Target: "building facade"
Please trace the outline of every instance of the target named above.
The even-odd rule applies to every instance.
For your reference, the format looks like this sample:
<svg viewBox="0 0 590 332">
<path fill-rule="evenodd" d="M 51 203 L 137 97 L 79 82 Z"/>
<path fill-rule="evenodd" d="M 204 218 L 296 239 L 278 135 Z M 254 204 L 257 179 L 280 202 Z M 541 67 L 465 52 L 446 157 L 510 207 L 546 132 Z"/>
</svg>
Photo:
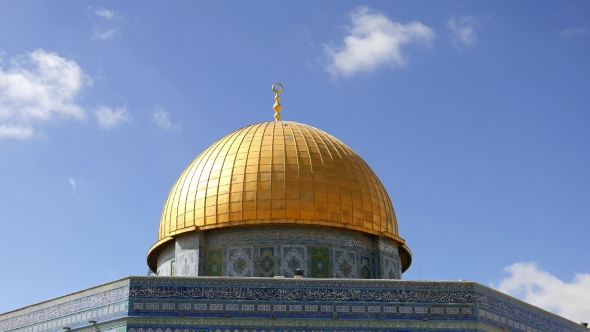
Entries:
<svg viewBox="0 0 590 332">
<path fill-rule="evenodd" d="M 0 315 L 0 331 L 23 332 L 212 332 L 300 332 L 323 331 L 327 332 L 346 331 L 439 331 L 534 332 L 552 331 L 567 332 L 588 332 L 587 328 L 474 282 L 423 281 L 350 279 L 210 277 L 155 277 L 129 277 Z"/>
</svg>

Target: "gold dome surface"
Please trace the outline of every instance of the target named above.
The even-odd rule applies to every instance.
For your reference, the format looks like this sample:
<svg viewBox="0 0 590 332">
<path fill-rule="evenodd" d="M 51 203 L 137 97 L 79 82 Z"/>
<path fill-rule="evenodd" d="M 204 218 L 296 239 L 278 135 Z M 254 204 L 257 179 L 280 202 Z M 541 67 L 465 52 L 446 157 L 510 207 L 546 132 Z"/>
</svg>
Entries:
<svg viewBox="0 0 590 332">
<path fill-rule="evenodd" d="M 307 125 L 294 122 L 283 121 L 257 123 L 232 132 L 214 143 L 193 160 L 176 181 L 164 205 L 159 226 L 158 241 L 148 252 L 149 266 L 155 266 L 155 257 L 174 236 L 197 230 L 207 230 L 225 227 L 281 224 L 318 225 L 350 229 L 394 239 L 410 255 L 403 239 L 399 237 L 396 216 L 390 199 L 381 182 L 365 161 L 350 148 L 339 140 L 323 131 Z M 406 258 L 405 269 L 410 265 Z"/>
</svg>

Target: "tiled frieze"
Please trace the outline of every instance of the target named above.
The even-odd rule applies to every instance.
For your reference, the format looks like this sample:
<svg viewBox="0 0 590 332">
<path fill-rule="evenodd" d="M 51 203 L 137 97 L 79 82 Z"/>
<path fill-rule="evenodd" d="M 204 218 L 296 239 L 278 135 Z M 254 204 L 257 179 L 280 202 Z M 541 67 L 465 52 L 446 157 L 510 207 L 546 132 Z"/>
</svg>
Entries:
<svg viewBox="0 0 590 332">
<path fill-rule="evenodd" d="M 226 289 L 221 291 L 219 286 L 223 284 L 227 285 L 233 282 L 221 279 L 203 279 L 199 288 L 183 287 L 182 282 L 174 283 L 174 296 L 205 300 L 274 301 L 292 300 L 301 302 L 303 313 L 310 312 L 311 306 L 316 305 L 319 313 L 338 313 L 334 301 L 355 301 L 364 302 L 365 314 L 380 312 L 384 315 L 405 315 L 405 317 L 427 315 L 433 319 L 437 317 L 456 317 L 461 320 L 469 317 L 476 318 L 475 303 L 491 303 L 495 300 L 504 303 L 503 297 L 521 307 L 517 309 L 522 311 L 528 318 L 521 321 L 537 331 L 545 330 L 568 331 L 585 331 L 573 324 L 563 323 L 564 319 L 531 306 L 483 286 L 468 282 L 425 282 L 390 280 L 379 280 L 297 279 L 244 279 L 230 291 Z M 166 297 L 160 289 L 149 286 L 149 291 L 160 297 Z M 349 314 L 360 314 L 362 309 L 349 307 Z M 392 305 L 392 303 L 424 303 L 427 305 Z M 477 294 L 476 287 L 486 291 L 488 295 Z M 292 303 L 285 303 L 288 312 L 289 305 L 298 305 Z M 266 312 L 274 312 L 271 306 Z M 260 306 L 256 305 L 256 311 Z M 481 296 L 488 298 L 484 300 Z"/>
<path fill-rule="evenodd" d="M 119 303 L 114 303 L 89 310 L 82 311 L 67 315 L 65 315 L 55 319 L 44 320 L 40 322 L 25 326 L 27 327 L 12 329 L 6 329 L 6 331 L 11 330 L 15 332 L 31 332 L 54 331 L 63 331 L 64 327 L 75 328 L 83 327 L 88 325 L 88 320 L 102 321 L 103 320 L 110 320 L 127 316 L 127 302 L 121 302 Z"/>
<path fill-rule="evenodd" d="M 318 320 L 250 318 L 236 319 L 219 317 L 219 318 L 185 318 L 180 319 L 176 318 L 155 319 L 143 318 L 130 318 L 127 332 L 263 332 L 368 332 L 413 331 L 419 331 L 496 332 L 504 332 L 501 329 L 474 321 L 431 321 L 391 320 L 350 320 L 336 319 Z"/>
<path fill-rule="evenodd" d="M 235 287 L 230 290 L 226 288 L 200 285 L 199 287 L 179 286 L 172 288 L 165 286 L 149 286 L 131 287 L 130 298 L 147 298 L 206 299 L 241 300 L 280 300 L 299 299 L 309 301 L 362 301 L 395 302 L 468 303 L 473 303 L 475 299 L 474 291 L 456 291 L 452 292 L 446 291 L 407 291 L 395 289 L 346 289 L 329 287 L 325 288 L 311 288 L 303 286 L 297 287 L 262 287 L 258 288 L 246 287 Z"/>
<path fill-rule="evenodd" d="M 493 297 L 480 294 L 476 294 L 476 302 L 478 305 L 478 314 L 480 319 L 492 324 L 511 328 L 513 330 L 518 330 L 524 332 L 536 332 L 537 327 L 548 330 L 561 332 L 570 331 L 566 324 L 564 324 L 565 319 L 556 315 L 554 315 L 548 312 L 544 315 L 531 315 L 530 311 L 522 306 L 531 306 L 525 303 L 512 304 Z M 555 317 L 547 317 L 551 315 Z"/>
<path fill-rule="evenodd" d="M 129 279 L 125 279 L 116 282 L 82 291 L 69 295 L 35 305 L 19 310 L 0 315 L 0 331 L 5 331 L 14 329 L 23 326 L 29 326 L 41 322 L 52 321 L 65 316 L 90 310 L 96 310 L 102 306 L 112 304 L 127 299 L 129 294 Z"/>
<path fill-rule="evenodd" d="M 213 246 L 222 246 L 230 243 L 253 242 L 263 241 L 269 243 L 290 241 L 294 243 L 299 242 L 306 242 L 319 243 L 363 249 L 369 251 L 375 250 L 377 246 L 370 236 L 357 232 L 350 232 L 329 228 L 324 231 L 318 231 L 318 228 L 281 226 L 280 228 L 276 227 L 269 227 L 243 228 L 232 230 L 213 231 L 207 235 L 207 244 Z"/>
<path fill-rule="evenodd" d="M 44 303 L 0 316 L 1 331 L 20 332 L 61 332 L 66 327 L 82 332 L 118 332 L 104 331 L 103 327 L 116 321 L 134 329 L 160 329 L 164 332 L 172 332 L 176 329 L 193 329 L 197 332 L 202 328 L 210 332 L 217 329 L 242 332 L 246 330 L 286 332 L 291 331 L 387 331 L 446 330 L 535 332 L 555 331 L 562 332 L 586 332 L 586 328 L 484 286 L 469 282 L 429 282 L 369 279 L 298 279 L 200 277 L 196 278 L 178 277 L 131 277 L 124 280 L 129 285 L 117 296 L 109 295 L 111 300 L 123 296 L 116 301 L 110 300 L 91 307 L 61 312 L 58 316 L 25 322 L 23 318 L 51 308 L 57 310 L 61 306 L 102 294 L 122 290 L 109 285 L 103 293 L 81 292 L 67 302 L 62 299 L 53 300 L 54 307 Z M 88 320 L 97 320 L 96 329 L 90 330 Z"/>
</svg>

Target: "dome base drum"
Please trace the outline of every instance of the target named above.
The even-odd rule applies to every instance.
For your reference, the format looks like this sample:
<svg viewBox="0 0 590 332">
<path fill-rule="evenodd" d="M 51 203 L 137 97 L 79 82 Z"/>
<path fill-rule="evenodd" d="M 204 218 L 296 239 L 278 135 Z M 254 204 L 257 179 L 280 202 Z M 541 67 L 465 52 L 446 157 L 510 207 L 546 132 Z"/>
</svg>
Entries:
<svg viewBox="0 0 590 332">
<path fill-rule="evenodd" d="M 227 228 L 203 232 L 193 232 L 180 235 L 163 249 L 158 258 L 157 269 L 158 276 L 216 276 L 239 277 L 274 277 L 278 276 L 293 277 L 296 270 L 302 269 L 304 278 L 390 279 L 401 279 L 401 263 L 397 244 L 389 238 L 376 236 L 352 230 L 345 230 L 327 227 L 307 227 L 295 225 L 276 227 L 271 226 Z"/>
</svg>

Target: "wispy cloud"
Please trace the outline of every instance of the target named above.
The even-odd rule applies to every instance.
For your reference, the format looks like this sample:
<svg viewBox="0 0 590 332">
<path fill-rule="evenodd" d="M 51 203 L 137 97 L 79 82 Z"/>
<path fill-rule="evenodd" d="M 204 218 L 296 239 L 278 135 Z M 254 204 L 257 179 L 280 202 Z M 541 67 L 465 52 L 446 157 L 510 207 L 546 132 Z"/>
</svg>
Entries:
<svg viewBox="0 0 590 332">
<path fill-rule="evenodd" d="M 498 285 L 494 287 L 500 291 L 516 297 L 534 305 L 556 313 L 568 319 L 572 319 L 575 321 L 587 321 L 590 317 L 590 273 L 576 274 L 571 282 L 565 282 L 545 271 L 541 269 L 534 262 L 520 262 L 506 267 L 503 271 L 510 274 L 508 277 L 503 279 Z"/>
<path fill-rule="evenodd" d="M 331 73 L 333 77 L 342 76 L 346 77 L 351 76 L 358 72 L 371 72 L 383 65 L 388 65 L 393 68 L 403 66 L 408 62 L 402 53 L 402 47 L 407 44 L 415 43 L 426 45 L 430 45 L 431 40 L 435 37 L 435 33 L 432 29 L 417 21 L 404 24 L 393 22 L 384 15 L 371 10 L 367 7 L 362 7 L 354 11 L 350 15 L 352 26 L 348 27 L 348 35 L 344 38 L 344 46 L 333 46 L 325 45 L 325 51 L 330 60 L 326 70 Z"/>
<path fill-rule="evenodd" d="M 77 186 L 77 185 L 76 181 L 72 178 L 69 178 L 68 180 L 72 188 L 72 190 L 75 190 Z"/>
<path fill-rule="evenodd" d="M 35 135 L 35 126 L 42 122 L 46 122 L 60 118 L 68 118 L 83 119 L 86 114 L 85 110 L 74 101 L 85 85 L 92 84 L 75 61 L 66 59 L 56 54 L 39 49 L 26 55 L 15 58 L 10 61 L 10 67 L 6 69 L 2 68 L 0 63 L 0 138 L 26 139 Z"/>
<path fill-rule="evenodd" d="M 131 115 L 127 110 L 126 107 L 120 107 L 113 109 L 109 107 L 105 106 L 99 106 L 95 112 L 95 115 L 98 121 L 100 127 L 104 129 L 110 129 L 119 125 L 125 122 L 131 122 L 133 119 Z"/>
<path fill-rule="evenodd" d="M 170 113 L 165 110 L 160 108 L 156 108 L 156 109 L 152 114 L 152 122 L 156 124 L 159 127 L 164 130 L 181 130 L 181 126 L 176 124 L 173 124 L 170 119 Z"/>
<path fill-rule="evenodd" d="M 447 23 L 447 27 L 451 32 L 451 36 L 450 38 L 453 45 L 459 50 L 472 48 L 476 44 L 477 40 L 477 36 L 475 32 L 474 28 L 480 24 L 479 20 L 472 16 L 463 16 L 459 18 L 451 18 Z"/>
<path fill-rule="evenodd" d="M 99 38 L 100 39 L 110 39 L 114 37 L 117 32 L 117 30 L 115 29 L 111 29 L 101 33 L 97 32 L 95 32 L 95 37 Z"/>
<path fill-rule="evenodd" d="M 111 10 L 109 10 L 105 8 L 97 8 L 99 9 L 94 9 L 94 13 L 98 16 L 107 19 L 112 19 L 115 15 L 115 13 Z"/>
<path fill-rule="evenodd" d="M 567 29 L 562 31 L 561 34 L 565 36 L 582 35 L 588 33 L 588 29 L 582 27 L 580 28 L 573 28 Z"/>
</svg>

